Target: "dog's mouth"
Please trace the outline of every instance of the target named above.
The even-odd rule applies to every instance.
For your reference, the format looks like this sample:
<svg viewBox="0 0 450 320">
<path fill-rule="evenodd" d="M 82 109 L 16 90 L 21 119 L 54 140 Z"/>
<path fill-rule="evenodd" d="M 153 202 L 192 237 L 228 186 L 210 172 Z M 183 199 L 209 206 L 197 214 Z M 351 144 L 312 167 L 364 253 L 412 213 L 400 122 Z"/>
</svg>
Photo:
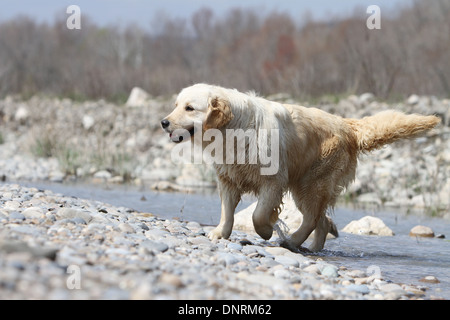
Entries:
<svg viewBox="0 0 450 320">
<path fill-rule="evenodd" d="M 195 132 L 195 127 L 193 127 L 189 129 L 177 129 L 170 132 L 169 133 L 170 140 L 176 143 L 180 143 L 184 141 L 187 141 L 190 137 L 194 136 Z"/>
</svg>

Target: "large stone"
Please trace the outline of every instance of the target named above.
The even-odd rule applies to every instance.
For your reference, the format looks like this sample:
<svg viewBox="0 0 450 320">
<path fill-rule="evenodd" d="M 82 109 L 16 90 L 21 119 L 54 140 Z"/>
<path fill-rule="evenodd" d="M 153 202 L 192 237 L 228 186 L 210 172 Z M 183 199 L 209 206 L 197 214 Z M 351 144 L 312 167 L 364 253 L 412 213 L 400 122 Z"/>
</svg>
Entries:
<svg viewBox="0 0 450 320">
<path fill-rule="evenodd" d="M 363 93 L 359 98 L 359 102 L 364 106 L 365 106 L 374 101 L 375 97 L 372 93 Z"/>
<path fill-rule="evenodd" d="M 294 258 L 282 255 L 277 255 L 279 256 L 275 256 L 274 260 L 279 263 L 285 266 L 286 267 L 292 266 L 293 267 L 299 267 L 299 262 L 295 259 Z"/>
<path fill-rule="evenodd" d="M 89 212 L 71 208 L 60 208 L 56 213 L 57 216 L 68 219 L 79 218 L 83 219 L 86 223 L 89 223 L 92 219 L 92 217 Z"/>
<path fill-rule="evenodd" d="M 440 281 L 434 276 L 426 276 L 422 278 L 418 281 L 428 283 L 432 283 L 437 284 L 435 283 L 440 283 Z"/>
<path fill-rule="evenodd" d="M 419 103 L 420 97 L 418 95 L 414 94 L 410 96 L 407 100 L 407 104 L 411 105 L 415 105 Z"/>
<path fill-rule="evenodd" d="M 10 240 L 4 240 L 0 239 L 0 252 L 13 253 L 21 252 L 25 252 L 30 254 L 36 258 L 47 258 L 51 260 L 55 260 L 58 249 L 51 247 L 34 247 L 30 246 L 25 242 Z"/>
<path fill-rule="evenodd" d="M 358 220 L 352 221 L 342 229 L 342 232 L 353 233 L 351 234 L 368 235 L 391 236 L 395 235 L 389 227 L 387 227 L 381 219 L 374 217 L 370 216 L 366 216 Z"/>
<path fill-rule="evenodd" d="M 409 235 L 415 237 L 415 236 L 422 237 L 434 237 L 434 233 L 432 229 L 428 227 L 420 225 L 413 227 L 410 231 Z"/>
<path fill-rule="evenodd" d="M 321 274 L 327 277 L 334 278 L 338 277 L 338 267 L 337 267 L 333 265 L 327 264 L 320 270 Z"/>
<path fill-rule="evenodd" d="M 94 126 L 95 122 L 94 118 L 92 116 L 88 115 L 84 115 L 82 119 L 82 123 L 83 127 L 85 130 L 89 130 Z"/>
<path fill-rule="evenodd" d="M 21 213 L 26 217 L 29 218 L 40 218 L 44 215 L 44 211 L 42 208 L 36 207 L 30 207 L 26 209 Z"/>
<path fill-rule="evenodd" d="M 21 124 L 25 124 L 28 120 L 30 118 L 30 114 L 26 106 L 20 106 L 17 110 L 14 116 L 14 119 Z"/>
<path fill-rule="evenodd" d="M 149 100 L 151 99 L 151 97 L 147 92 L 142 89 L 138 87 L 134 87 L 131 92 L 129 97 L 126 103 L 127 106 L 132 107 L 142 107 L 147 105 Z"/>
</svg>

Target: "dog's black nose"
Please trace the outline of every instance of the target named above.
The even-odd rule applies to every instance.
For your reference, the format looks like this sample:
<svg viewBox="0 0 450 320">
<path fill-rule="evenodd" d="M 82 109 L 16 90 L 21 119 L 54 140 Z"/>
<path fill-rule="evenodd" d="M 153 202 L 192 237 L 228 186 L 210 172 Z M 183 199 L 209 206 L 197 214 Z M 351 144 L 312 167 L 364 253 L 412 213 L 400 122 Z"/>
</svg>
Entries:
<svg viewBox="0 0 450 320">
<path fill-rule="evenodd" d="M 169 121 L 164 119 L 164 120 L 161 121 L 161 125 L 163 129 L 167 128 L 170 124 L 170 123 Z"/>
</svg>

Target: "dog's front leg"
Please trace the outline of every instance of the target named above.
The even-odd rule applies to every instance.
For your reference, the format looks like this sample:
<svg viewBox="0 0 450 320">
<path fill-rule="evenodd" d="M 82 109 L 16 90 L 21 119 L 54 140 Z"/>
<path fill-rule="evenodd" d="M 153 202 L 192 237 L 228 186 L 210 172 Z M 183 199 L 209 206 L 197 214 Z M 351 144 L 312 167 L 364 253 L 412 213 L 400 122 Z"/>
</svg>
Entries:
<svg viewBox="0 0 450 320">
<path fill-rule="evenodd" d="M 275 187 L 276 186 L 268 186 L 262 187 L 258 196 L 258 202 L 252 217 L 255 230 L 263 239 L 268 240 L 272 237 L 273 231 L 273 227 L 278 219 L 278 215 L 280 207 L 282 200 L 282 191 Z"/>
<path fill-rule="evenodd" d="M 234 222 L 234 214 L 236 207 L 240 200 L 240 194 L 236 189 L 221 183 L 219 187 L 220 187 L 221 206 L 221 216 L 219 225 L 209 233 L 208 237 L 211 239 L 218 239 L 223 238 L 227 239 L 231 234 Z"/>
</svg>

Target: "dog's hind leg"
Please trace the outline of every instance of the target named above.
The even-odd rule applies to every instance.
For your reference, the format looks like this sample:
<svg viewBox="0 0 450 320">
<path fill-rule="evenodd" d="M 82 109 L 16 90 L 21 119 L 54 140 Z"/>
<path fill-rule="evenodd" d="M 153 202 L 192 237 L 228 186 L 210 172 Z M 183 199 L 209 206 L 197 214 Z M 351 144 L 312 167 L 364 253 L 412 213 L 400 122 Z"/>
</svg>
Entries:
<svg viewBox="0 0 450 320">
<path fill-rule="evenodd" d="M 313 215 L 309 214 L 307 214 L 303 216 L 303 221 L 299 229 L 292 234 L 289 240 L 289 245 L 296 248 L 299 248 L 303 243 L 316 228 L 318 222 Z"/>
<path fill-rule="evenodd" d="M 321 198 L 318 190 L 314 188 L 309 188 L 303 193 L 297 193 L 293 192 L 293 196 L 297 206 L 303 215 L 303 221 L 299 229 L 292 234 L 289 240 L 289 245 L 298 249 L 315 229 L 315 238 L 310 248 L 311 251 L 319 251 L 322 249 L 325 242 L 329 227 L 329 223 L 325 213 L 328 204 L 327 197 L 323 195 Z"/>
<path fill-rule="evenodd" d="M 314 239 L 312 243 L 309 247 L 309 251 L 310 250 L 314 252 L 317 252 L 323 249 L 326 239 L 328 233 L 330 228 L 329 221 L 326 215 L 322 215 L 322 216 L 317 223 L 316 228 L 314 232 Z"/>
</svg>

